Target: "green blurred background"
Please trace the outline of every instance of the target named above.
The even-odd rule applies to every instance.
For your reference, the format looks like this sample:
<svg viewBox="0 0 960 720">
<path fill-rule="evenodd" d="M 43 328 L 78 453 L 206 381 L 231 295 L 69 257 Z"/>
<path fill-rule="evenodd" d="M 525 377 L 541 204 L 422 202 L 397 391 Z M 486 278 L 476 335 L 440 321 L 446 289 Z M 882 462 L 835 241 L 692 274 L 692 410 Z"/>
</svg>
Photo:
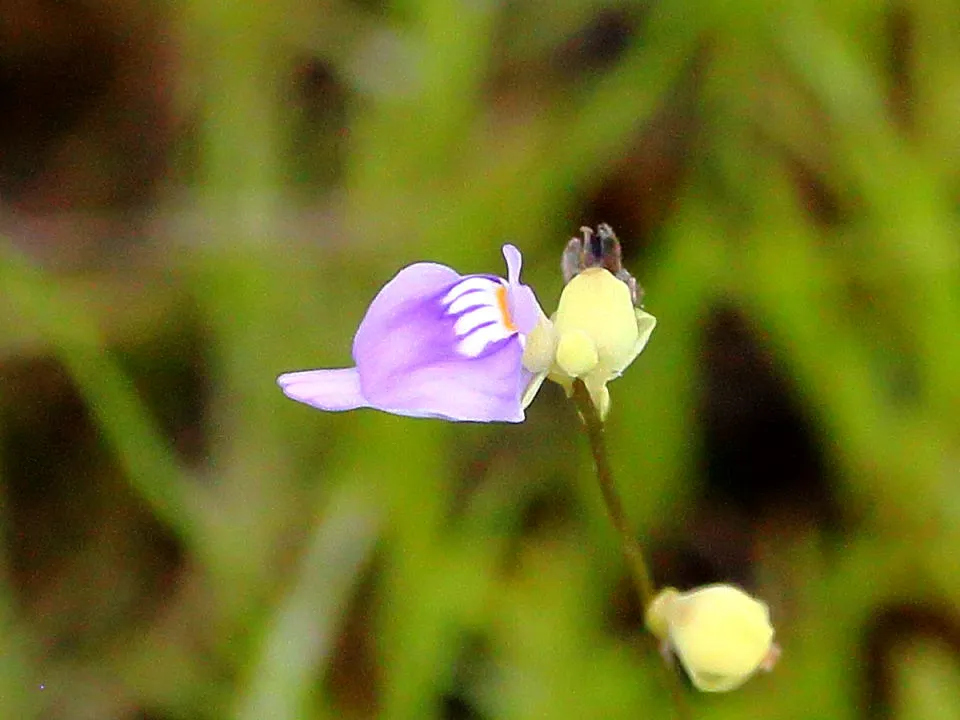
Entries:
<svg viewBox="0 0 960 720">
<path fill-rule="evenodd" d="M 361 412 L 328 415 L 284 399 L 273 380 L 280 371 L 348 364 L 352 335 L 372 295 L 400 266 L 429 258 L 468 272 L 503 272 L 499 245 L 510 240 L 525 252 L 525 276 L 550 312 L 560 292 L 559 251 L 582 224 L 612 223 L 660 324 L 643 356 L 614 385 L 608 431 L 618 483 L 660 585 L 736 581 L 769 602 L 784 653 L 778 668 L 726 696 L 689 694 L 695 718 L 960 718 L 960 333 L 957 194 L 960 177 L 960 6 L 945 0 L 785 0 L 781 2 L 401 0 L 231 1 L 3 0 L 0 16 L 0 717 L 65 719 L 668 718 L 673 713 L 593 477 L 575 414 L 557 387 L 545 387 L 522 425 L 454 425 Z"/>
</svg>

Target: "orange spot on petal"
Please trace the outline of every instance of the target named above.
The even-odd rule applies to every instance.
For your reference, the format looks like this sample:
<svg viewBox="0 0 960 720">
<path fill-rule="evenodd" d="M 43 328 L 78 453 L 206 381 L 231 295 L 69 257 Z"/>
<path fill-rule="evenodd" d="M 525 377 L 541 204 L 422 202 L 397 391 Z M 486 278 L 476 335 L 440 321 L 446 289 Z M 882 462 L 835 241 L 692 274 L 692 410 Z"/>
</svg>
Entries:
<svg viewBox="0 0 960 720">
<path fill-rule="evenodd" d="M 509 311 L 508 300 L 507 287 L 501 285 L 495 292 L 497 301 L 497 305 L 501 314 L 503 323 L 506 328 L 513 332 L 517 331 Z"/>
</svg>

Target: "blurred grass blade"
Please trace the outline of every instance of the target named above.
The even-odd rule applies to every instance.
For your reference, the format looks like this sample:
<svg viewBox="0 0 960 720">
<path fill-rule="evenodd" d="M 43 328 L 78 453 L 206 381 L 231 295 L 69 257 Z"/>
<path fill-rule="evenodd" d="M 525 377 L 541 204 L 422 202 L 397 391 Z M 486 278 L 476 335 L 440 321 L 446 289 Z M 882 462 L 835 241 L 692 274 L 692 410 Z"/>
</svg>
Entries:
<svg viewBox="0 0 960 720">
<path fill-rule="evenodd" d="M 255 661 L 246 691 L 242 696 L 234 717 L 238 720 L 252 720 L 315 717 L 308 704 L 312 692 L 331 656 L 340 622 L 362 571 L 370 557 L 377 538 L 379 524 L 370 509 L 359 501 L 354 490 L 340 492 L 330 504 L 327 517 L 319 522 L 301 563 L 294 584 L 271 620 L 259 655 Z"/>
<path fill-rule="evenodd" d="M 84 314 L 61 292 L 56 283 L 5 247 L 0 252 L 0 286 L 25 325 L 37 328 L 73 379 L 107 440 L 115 451 L 126 478 L 135 492 L 144 499 L 155 515 L 193 548 L 198 547 L 198 530 L 189 497 L 189 490 L 177 461 L 153 419 L 149 416 L 130 379 L 108 352 L 94 320 Z"/>
</svg>

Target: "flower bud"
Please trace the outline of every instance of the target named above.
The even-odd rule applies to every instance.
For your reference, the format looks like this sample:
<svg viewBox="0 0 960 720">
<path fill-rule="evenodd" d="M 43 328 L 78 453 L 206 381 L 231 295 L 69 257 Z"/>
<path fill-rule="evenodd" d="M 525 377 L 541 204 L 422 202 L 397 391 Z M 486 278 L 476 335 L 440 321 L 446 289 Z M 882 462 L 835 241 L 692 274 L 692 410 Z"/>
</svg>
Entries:
<svg viewBox="0 0 960 720">
<path fill-rule="evenodd" d="M 629 286 L 602 267 L 591 267 L 580 272 L 571 279 L 562 292 L 557 311 L 551 320 L 544 318 L 527 339 L 523 363 L 528 370 L 561 384 L 569 394 L 574 379 L 582 379 L 602 419 L 606 416 L 610 403 L 606 383 L 621 374 L 644 348 L 656 324 L 654 317 L 635 307 Z"/>
<path fill-rule="evenodd" d="M 774 630 L 771 625 L 767 606 L 735 586 L 717 583 L 683 594 L 670 587 L 660 592 L 647 609 L 647 625 L 651 632 L 658 637 L 676 654 L 695 686 L 701 691 L 718 692 L 733 690 L 741 685 L 760 668 L 770 669 L 779 651 L 773 641 Z"/>
</svg>

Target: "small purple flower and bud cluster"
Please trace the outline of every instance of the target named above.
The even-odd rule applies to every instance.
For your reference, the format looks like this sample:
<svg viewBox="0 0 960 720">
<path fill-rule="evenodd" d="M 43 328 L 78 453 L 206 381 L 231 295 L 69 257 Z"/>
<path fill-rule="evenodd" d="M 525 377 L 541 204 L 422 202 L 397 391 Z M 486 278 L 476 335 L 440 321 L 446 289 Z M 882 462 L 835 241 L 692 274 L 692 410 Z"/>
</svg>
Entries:
<svg viewBox="0 0 960 720">
<path fill-rule="evenodd" d="M 621 374 L 645 348 L 657 320 L 642 309 L 643 290 L 622 266 L 620 244 L 608 224 L 581 229 L 582 237 L 572 239 L 564 251 L 561 266 L 566 284 L 555 313 L 548 319 L 531 288 L 520 282 L 521 254 L 513 245 L 502 246 L 508 270 L 506 279 L 484 274 L 461 275 L 440 263 L 417 263 L 401 270 L 374 298 L 352 342 L 355 367 L 294 372 L 279 376 L 278 383 L 287 397 L 323 410 L 340 411 L 367 407 L 402 416 L 478 422 L 520 422 L 545 378 L 558 383 L 571 395 L 575 380 L 583 383 L 602 422 L 611 407 L 607 383 Z M 669 654 L 678 656 L 696 688 L 713 693 L 736 689 L 759 669 L 770 669 L 779 655 L 766 605 L 731 585 L 712 585 L 683 594 L 667 587 L 647 607 L 647 625 Z"/>
<path fill-rule="evenodd" d="M 636 281 L 621 267 L 619 244 L 609 227 L 601 224 L 596 234 L 584 227 L 584 238 L 570 241 L 562 265 L 567 284 L 554 318 L 547 318 L 530 286 L 520 283 L 521 253 L 512 245 L 503 245 L 508 278 L 482 274 L 462 275 L 437 263 L 417 263 L 401 270 L 374 298 L 355 336 L 353 346 L 354 367 L 285 373 L 277 381 L 286 396 L 325 411 L 340 411 L 366 407 L 398 415 L 478 422 L 519 422 L 544 379 L 550 377 L 570 391 L 573 379 L 582 377 L 604 417 L 610 404 L 605 383 L 622 372 L 643 348 L 655 324 L 653 317 L 634 307 L 639 293 Z"/>
</svg>

